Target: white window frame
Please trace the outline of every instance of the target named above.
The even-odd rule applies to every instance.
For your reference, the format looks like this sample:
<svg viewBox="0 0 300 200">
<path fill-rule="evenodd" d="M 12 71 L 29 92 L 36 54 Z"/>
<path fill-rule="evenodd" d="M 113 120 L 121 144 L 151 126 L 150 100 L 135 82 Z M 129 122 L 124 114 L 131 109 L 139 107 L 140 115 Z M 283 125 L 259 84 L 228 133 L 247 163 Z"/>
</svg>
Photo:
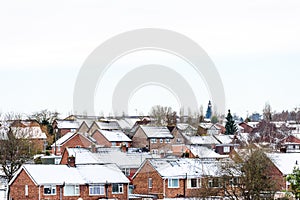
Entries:
<svg viewBox="0 0 300 200">
<path fill-rule="evenodd" d="M 179 179 L 173 178 L 175 179 L 170 178 L 169 180 L 168 178 L 168 188 L 179 188 Z M 177 185 L 174 184 L 176 180 L 177 184 Z"/>
<path fill-rule="evenodd" d="M 148 188 L 152 188 L 153 186 L 153 182 L 152 178 L 148 178 Z"/>
<path fill-rule="evenodd" d="M 25 191 L 25 196 L 28 196 L 28 185 L 25 185 L 25 190 L 24 193 Z"/>
<path fill-rule="evenodd" d="M 213 179 L 209 179 L 208 182 L 208 188 L 213 188 Z"/>
<path fill-rule="evenodd" d="M 201 178 L 190 178 L 192 179 L 188 179 L 187 184 L 187 188 L 192 189 L 201 188 Z M 192 184 L 192 180 L 196 180 L 196 187 L 193 187 Z"/>
<path fill-rule="evenodd" d="M 123 194 L 124 190 L 123 189 L 123 184 L 115 183 L 113 185 L 112 183 L 112 194 Z M 117 193 L 116 191 L 113 191 L 114 187 L 114 185 L 117 185 L 118 189 Z"/>
<path fill-rule="evenodd" d="M 43 189 L 44 188 L 43 194 L 46 195 L 56 195 L 56 185 L 44 185 Z M 50 193 L 45 193 L 45 189 L 48 188 L 50 191 Z"/>
<path fill-rule="evenodd" d="M 114 147 L 118 146 L 117 145 L 117 143 L 115 142 L 111 142 L 111 146 Z"/>
<path fill-rule="evenodd" d="M 170 143 L 170 139 L 168 138 L 166 138 L 165 141 L 165 143 Z"/>
<path fill-rule="evenodd" d="M 93 185 L 89 185 L 89 195 L 91 196 L 104 195 L 105 193 L 105 186 L 100 184 L 97 184 Z M 95 188 L 99 188 L 100 193 L 95 193 Z M 92 193 L 91 191 L 92 189 Z"/>
<path fill-rule="evenodd" d="M 152 138 L 151 141 L 152 144 L 157 143 L 157 142 L 156 138 Z"/>
<path fill-rule="evenodd" d="M 64 188 L 64 196 L 80 196 L 80 186 L 78 185 L 65 185 Z M 70 194 L 66 193 L 66 187 L 74 187 L 74 194 Z"/>
<path fill-rule="evenodd" d="M 130 168 L 123 168 L 122 171 L 123 172 L 125 176 L 130 176 Z"/>
<path fill-rule="evenodd" d="M 229 153 L 230 151 L 230 146 L 223 146 L 223 152 L 225 153 Z"/>
<path fill-rule="evenodd" d="M 208 183 L 208 187 L 211 188 L 220 188 L 221 187 L 221 183 L 219 178 L 212 178 L 210 179 L 209 179 Z M 216 183 L 217 180 L 217 186 L 213 185 Z"/>
<path fill-rule="evenodd" d="M 158 154 L 158 149 L 152 149 L 152 153 L 154 154 Z"/>
<path fill-rule="evenodd" d="M 176 141 L 176 143 L 181 143 L 181 138 L 177 138 Z"/>
<path fill-rule="evenodd" d="M 160 143 L 164 143 L 164 141 L 161 137 L 160 142 Z"/>
<path fill-rule="evenodd" d="M 239 183 L 239 178 L 238 177 L 234 177 L 229 180 L 229 185 L 232 187 L 237 187 Z"/>
</svg>

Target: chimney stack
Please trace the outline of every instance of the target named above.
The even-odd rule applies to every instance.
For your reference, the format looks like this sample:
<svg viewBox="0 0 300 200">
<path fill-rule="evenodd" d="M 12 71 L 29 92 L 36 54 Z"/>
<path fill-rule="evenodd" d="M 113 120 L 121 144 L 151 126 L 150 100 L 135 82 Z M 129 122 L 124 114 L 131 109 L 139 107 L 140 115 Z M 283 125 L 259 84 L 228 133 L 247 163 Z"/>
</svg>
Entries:
<svg viewBox="0 0 300 200">
<path fill-rule="evenodd" d="M 127 148 L 126 144 L 122 143 L 121 147 L 121 151 L 125 153 L 127 152 Z"/>
<path fill-rule="evenodd" d="M 68 166 L 71 167 L 76 167 L 75 162 L 75 157 L 72 155 L 68 157 Z"/>
</svg>

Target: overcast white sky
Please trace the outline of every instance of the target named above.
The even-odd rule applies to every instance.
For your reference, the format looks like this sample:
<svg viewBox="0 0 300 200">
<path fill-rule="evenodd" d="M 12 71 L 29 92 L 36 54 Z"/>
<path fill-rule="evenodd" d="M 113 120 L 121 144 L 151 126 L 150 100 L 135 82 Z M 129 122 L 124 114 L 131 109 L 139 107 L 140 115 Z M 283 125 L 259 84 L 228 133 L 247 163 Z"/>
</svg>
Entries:
<svg viewBox="0 0 300 200">
<path fill-rule="evenodd" d="M 90 53 L 103 42 L 111 37 L 126 31 L 141 28 L 160 28 L 172 30 L 185 35 L 199 44 L 212 59 L 222 79 L 225 90 L 227 108 L 244 117 L 247 112 L 251 113 L 255 111 L 261 112 L 265 102 L 269 102 L 274 110 L 279 111 L 292 109 L 300 105 L 300 95 L 299 91 L 300 79 L 300 1 L 259 0 L 255 1 L 177 1 L 173 0 L 131 1 L 101 1 L 97 0 L 67 1 L 58 0 L 46 1 L 31 0 L 25 1 L 0 1 L 0 112 L 4 113 L 9 111 L 29 113 L 43 109 L 55 110 L 65 114 L 72 112 L 74 83 L 81 66 Z M 176 108 L 178 103 L 171 93 L 161 88 L 155 87 L 144 87 L 135 93 L 129 103 L 131 114 L 142 113 L 147 114 L 152 104 L 170 105 Z M 107 82 L 106 92 L 100 89 L 97 93 L 95 106 L 97 114 L 102 111 L 106 114 L 111 113 L 110 102 L 111 94 L 107 92 L 114 89 L 109 81 L 117 82 L 120 77 L 113 71 L 106 76 Z M 199 90 L 195 92 L 200 104 L 206 108 L 209 97 L 205 88 L 199 87 Z M 184 70 L 186 79 L 195 80 L 191 71 L 189 79 L 189 70 Z M 179 68 L 184 66 L 175 66 Z"/>
</svg>

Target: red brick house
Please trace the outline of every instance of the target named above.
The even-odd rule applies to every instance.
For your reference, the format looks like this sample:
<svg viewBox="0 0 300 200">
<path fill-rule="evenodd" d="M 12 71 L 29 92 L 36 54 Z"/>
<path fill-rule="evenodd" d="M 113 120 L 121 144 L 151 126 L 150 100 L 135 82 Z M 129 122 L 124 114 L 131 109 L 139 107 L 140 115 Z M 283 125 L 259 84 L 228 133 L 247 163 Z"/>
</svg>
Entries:
<svg viewBox="0 0 300 200">
<path fill-rule="evenodd" d="M 52 124 L 54 131 L 57 135 L 57 137 L 61 137 L 70 132 L 76 132 L 78 129 L 80 125 L 78 121 L 70 120 L 55 120 Z"/>
<path fill-rule="evenodd" d="M 110 199 L 121 199 L 123 200 L 128 199 L 128 187 L 129 181 L 123 173 L 119 170 L 117 166 L 113 164 L 99 165 L 73 165 L 70 162 L 70 165 L 23 165 L 10 182 L 9 185 L 9 198 L 13 200 L 27 199 L 30 200 L 40 200 L 44 199 L 55 200 L 61 199 L 68 200 L 88 199 L 92 200 L 109 198 Z M 73 158 L 69 158 L 71 162 Z"/>
<path fill-rule="evenodd" d="M 172 143 L 174 143 L 174 139 L 176 140 L 168 128 L 163 126 L 161 127 L 140 125 L 136 131 L 132 138 L 132 146 L 138 148 L 146 148 L 150 151 L 155 154 L 160 154 L 171 153 L 172 151 Z"/>
<path fill-rule="evenodd" d="M 114 148 L 101 148 L 96 152 L 92 152 L 87 149 L 81 148 L 66 148 L 62 156 L 60 164 L 68 164 L 68 157 L 75 156 L 75 165 L 82 164 L 95 164 L 115 163 L 124 174 L 131 180 L 132 177 L 139 168 L 145 159 L 154 158 L 156 156 L 151 154 L 143 152 L 123 152 Z"/>
<path fill-rule="evenodd" d="M 115 130 L 109 131 L 97 129 L 93 132 L 92 137 L 93 138 L 98 142 L 96 143 L 100 146 L 107 147 L 122 147 L 120 146 L 130 147 L 132 142 L 132 140 L 121 131 Z"/>
<path fill-rule="evenodd" d="M 276 178 L 278 185 L 281 189 L 282 190 L 288 190 L 290 186 L 290 183 L 286 181 L 286 176 L 293 173 L 293 171 L 294 167 L 299 165 L 299 163 L 300 153 L 267 153 L 267 155 L 270 159 L 274 166 L 270 172 L 272 172 L 272 175 Z"/>
<path fill-rule="evenodd" d="M 187 198 L 200 197 L 207 197 L 209 191 L 209 196 L 224 196 L 224 191 L 221 184 L 221 175 L 218 161 L 205 162 L 199 159 L 147 159 L 142 165 L 134 176 L 133 175 L 134 194 L 149 195 L 156 195 L 159 199 L 166 198 L 170 198 L 183 197 Z"/>
<path fill-rule="evenodd" d="M 96 145 L 96 141 L 88 136 L 85 135 L 77 132 L 69 132 L 55 142 L 55 143 L 51 145 L 52 149 L 52 154 L 57 155 L 61 155 L 66 147 L 77 147 L 92 148 L 92 145 Z"/>
<path fill-rule="evenodd" d="M 245 122 L 242 122 L 238 125 L 244 128 L 244 132 L 247 133 L 252 133 L 254 128 L 252 128 L 254 127 Z"/>
</svg>

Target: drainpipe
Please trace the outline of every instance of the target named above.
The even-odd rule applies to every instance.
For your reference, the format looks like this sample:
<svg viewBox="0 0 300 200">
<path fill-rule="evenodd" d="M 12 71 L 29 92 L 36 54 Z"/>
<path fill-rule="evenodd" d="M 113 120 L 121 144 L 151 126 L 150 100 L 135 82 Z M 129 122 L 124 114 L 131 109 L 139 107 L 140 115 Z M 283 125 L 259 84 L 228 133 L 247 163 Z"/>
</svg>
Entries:
<svg viewBox="0 0 300 200">
<path fill-rule="evenodd" d="M 127 200 L 129 200 L 129 184 L 127 184 Z"/>
<path fill-rule="evenodd" d="M 187 177 L 187 173 L 185 174 L 184 185 L 184 192 L 183 190 L 184 193 L 183 194 L 185 199 L 186 195 L 186 191 Z"/>
<path fill-rule="evenodd" d="M 163 179 L 163 196 L 165 199 L 166 194 L 165 196 L 165 183 L 166 179 Z"/>
<path fill-rule="evenodd" d="M 38 200 L 40 200 L 41 199 L 40 194 L 40 188 L 41 186 L 39 184 L 39 189 Z"/>
<path fill-rule="evenodd" d="M 109 184 L 108 186 L 108 181 L 106 181 L 105 186 L 106 199 L 108 199 L 108 188 Z"/>
</svg>

